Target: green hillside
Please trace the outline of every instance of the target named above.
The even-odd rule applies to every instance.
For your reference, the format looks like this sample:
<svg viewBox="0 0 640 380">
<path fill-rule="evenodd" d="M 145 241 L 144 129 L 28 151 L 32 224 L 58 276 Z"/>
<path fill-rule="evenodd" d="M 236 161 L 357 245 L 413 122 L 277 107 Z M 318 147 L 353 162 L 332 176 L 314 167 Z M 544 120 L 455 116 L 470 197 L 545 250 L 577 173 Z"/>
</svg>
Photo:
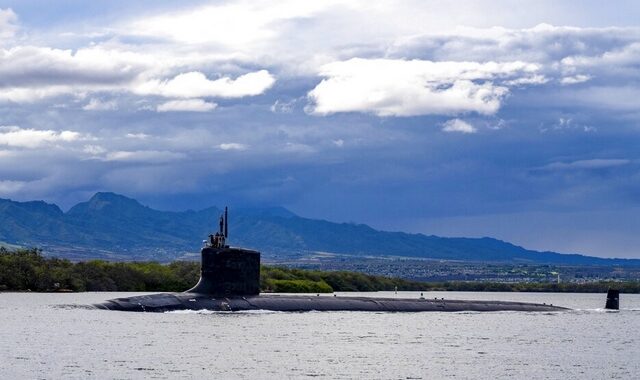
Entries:
<svg viewBox="0 0 640 380">
<path fill-rule="evenodd" d="M 216 228 L 221 209 L 211 207 L 198 211 L 173 212 L 154 210 L 122 195 L 110 193 L 97 193 L 89 201 L 78 204 L 65 213 L 56 206 L 41 201 L 21 202 L 0 199 L 0 240 L 17 246 L 41 247 L 46 254 L 77 259 L 100 258 L 124 260 L 150 260 L 171 261 L 185 254 L 198 252 L 204 239 Z M 446 238 L 416 234 L 378 231 L 364 224 L 337 223 L 300 217 L 282 208 L 231 210 L 230 221 L 231 241 L 233 245 L 256 249 L 269 257 L 284 257 L 313 252 L 330 252 L 349 255 L 394 256 L 470 261 L 517 263 L 588 265 L 629 265 L 640 266 L 640 260 L 608 259 L 528 250 L 500 240 L 489 238 Z"/>
</svg>

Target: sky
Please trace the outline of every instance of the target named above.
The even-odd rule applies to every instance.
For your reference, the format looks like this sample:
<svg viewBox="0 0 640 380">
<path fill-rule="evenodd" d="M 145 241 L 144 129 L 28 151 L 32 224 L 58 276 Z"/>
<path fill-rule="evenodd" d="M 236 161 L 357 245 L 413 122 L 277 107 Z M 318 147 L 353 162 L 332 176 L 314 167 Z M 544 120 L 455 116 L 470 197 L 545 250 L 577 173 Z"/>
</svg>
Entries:
<svg viewBox="0 0 640 380">
<path fill-rule="evenodd" d="M 201 209 L 210 206 L 283 206 L 304 217 L 368 224 L 379 229 L 451 236 L 494 237 L 533 249 L 611 257 L 640 257 L 640 1 L 617 1 L 615 7 L 600 1 L 361 1 L 108 1 L 0 1 L 0 197 L 22 201 L 41 199 L 66 209 L 100 191 L 112 191 L 132 197 L 151 207 L 167 210 Z"/>
</svg>

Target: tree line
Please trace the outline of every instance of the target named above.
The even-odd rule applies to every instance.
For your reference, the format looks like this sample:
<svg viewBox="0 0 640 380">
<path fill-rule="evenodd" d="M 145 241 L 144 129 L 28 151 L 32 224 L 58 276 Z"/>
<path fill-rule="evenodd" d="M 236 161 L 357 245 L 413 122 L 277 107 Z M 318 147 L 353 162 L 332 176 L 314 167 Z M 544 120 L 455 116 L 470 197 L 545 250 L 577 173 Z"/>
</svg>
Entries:
<svg viewBox="0 0 640 380">
<path fill-rule="evenodd" d="M 157 262 L 113 262 L 94 260 L 75 263 L 65 259 L 47 258 L 37 249 L 20 249 L 12 251 L 0 247 L 0 291 L 140 291 L 181 292 L 193 286 L 199 278 L 200 271 L 199 262 L 177 261 L 168 264 L 161 264 Z M 605 281 L 584 283 L 517 283 L 471 282 L 458 281 L 426 283 L 346 271 L 325 271 L 296 269 L 280 267 L 262 266 L 260 278 L 262 292 L 297 293 L 328 293 L 336 291 L 439 291 L 505 291 L 538 292 L 605 292 L 610 287 L 618 288 L 625 293 L 640 293 L 640 281 L 612 282 Z"/>
</svg>

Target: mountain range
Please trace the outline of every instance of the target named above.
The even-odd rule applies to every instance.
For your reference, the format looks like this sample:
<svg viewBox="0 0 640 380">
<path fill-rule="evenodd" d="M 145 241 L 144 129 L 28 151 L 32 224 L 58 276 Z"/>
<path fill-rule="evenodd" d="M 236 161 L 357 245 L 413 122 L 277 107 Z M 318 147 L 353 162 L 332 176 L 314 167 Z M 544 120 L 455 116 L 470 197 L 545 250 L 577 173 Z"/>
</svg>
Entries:
<svg viewBox="0 0 640 380">
<path fill-rule="evenodd" d="M 210 232 L 217 230 L 217 222 L 222 210 L 216 207 L 178 212 L 155 210 L 125 196 L 101 191 L 86 202 L 81 202 L 64 213 L 58 206 L 41 201 L 19 202 L 0 198 L 0 241 L 8 244 L 42 248 L 45 254 L 79 260 L 94 258 L 118 260 L 148 260 L 169 261 L 178 258 L 195 257 Z M 322 252 L 347 255 L 352 257 L 365 256 L 403 257 L 480 262 L 585 265 L 611 265 L 640 266 L 640 259 L 609 259 L 573 254 L 533 251 L 494 238 L 449 238 L 399 232 L 378 231 L 364 224 L 338 223 L 301 217 L 283 208 L 270 208 L 249 208 L 232 210 L 229 222 L 230 242 L 234 245 L 257 249 L 267 257 L 288 257 Z"/>
</svg>

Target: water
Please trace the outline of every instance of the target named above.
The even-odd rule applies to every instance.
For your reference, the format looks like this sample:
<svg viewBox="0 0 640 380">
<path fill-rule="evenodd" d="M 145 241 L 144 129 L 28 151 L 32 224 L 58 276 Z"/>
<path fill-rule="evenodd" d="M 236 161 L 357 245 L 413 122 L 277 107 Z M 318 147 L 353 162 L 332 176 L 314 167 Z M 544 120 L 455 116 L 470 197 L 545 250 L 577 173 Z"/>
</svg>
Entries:
<svg viewBox="0 0 640 380">
<path fill-rule="evenodd" d="M 578 309 L 570 312 L 552 313 L 499 312 L 493 313 L 398 313 L 320 312 L 298 313 L 260 312 L 234 313 L 215 312 L 130 313 L 87 309 L 70 305 L 82 305 L 133 294 L 124 293 L 35 294 L 23 293 L 0 293 L 0 379 L 117 378 L 226 378 L 269 379 L 315 377 L 332 378 L 418 379 L 449 378 L 475 379 L 479 378 L 600 379 L 609 378 L 636 379 L 640 377 L 640 295 L 622 294 L 620 312 L 604 311 L 605 294 L 486 293 L 425 292 L 425 297 L 469 299 L 495 299 L 551 303 Z M 398 292 L 401 297 L 420 297 L 417 292 Z M 369 296 L 395 296 L 391 293 L 363 293 Z"/>
</svg>

